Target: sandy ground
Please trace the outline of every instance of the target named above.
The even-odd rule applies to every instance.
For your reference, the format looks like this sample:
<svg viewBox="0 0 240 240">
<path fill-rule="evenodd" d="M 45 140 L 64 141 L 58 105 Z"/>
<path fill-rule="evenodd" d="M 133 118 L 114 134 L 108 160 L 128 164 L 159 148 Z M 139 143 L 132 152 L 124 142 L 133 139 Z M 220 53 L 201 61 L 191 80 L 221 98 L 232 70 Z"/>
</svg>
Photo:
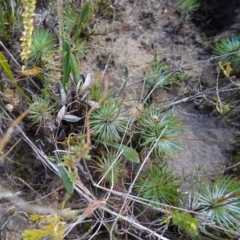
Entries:
<svg viewBox="0 0 240 240">
<path fill-rule="evenodd" d="M 214 71 L 215 70 L 207 60 L 211 57 L 211 53 L 205 40 L 202 36 L 201 30 L 192 23 L 185 24 L 177 33 L 175 30 L 179 24 L 179 18 L 176 13 L 168 15 L 174 8 L 169 6 L 175 6 L 174 1 L 167 1 L 165 5 L 157 1 L 135 1 L 135 4 L 124 1 L 120 1 L 118 8 L 123 8 L 127 9 L 119 15 L 118 20 L 105 20 L 96 28 L 100 31 L 116 29 L 121 29 L 118 31 L 112 32 L 104 36 L 99 36 L 93 37 L 90 43 L 91 48 L 81 68 L 84 73 L 90 72 L 96 74 L 103 71 L 107 59 L 110 53 L 111 55 L 107 71 L 110 77 L 110 85 L 113 90 L 118 91 L 124 80 L 124 71 L 127 66 L 129 73 L 129 86 L 125 95 L 125 101 L 126 105 L 134 107 L 140 104 L 142 100 L 146 95 L 148 88 L 145 84 L 144 77 L 144 73 L 147 63 L 151 61 L 156 53 L 159 61 L 165 61 L 169 63 L 173 70 L 182 67 L 185 71 L 191 77 L 188 85 L 184 82 L 173 91 L 163 90 L 158 90 L 153 93 L 153 104 L 159 108 L 172 101 L 177 96 L 181 94 L 184 88 L 188 88 L 190 92 L 195 93 L 200 89 L 202 82 L 207 81 L 211 87 L 215 85 L 216 77 Z M 231 145 L 229 141 L 234 140 L 234 135 L 230 127 L 225 124 L 214 116 L 211 116 L 209 111 L 203 114 L 195 109 L 194 104 L 181 104 L 181 106 L 176 106 L 175 110 L 182 121 L 186 129 L 186 138 L 184 150 L 175 160 L 172 164 L 179 174 L 187 174 L 191 173 L 200 165 L 207 171 L 214 172 L 218 170 L 221 165 L 227 164 L 231 156 Z M 127 23 L 134 27 L 121 30 Z M 220 143 L 225 140 L 226 142 Z"/>
</svg>

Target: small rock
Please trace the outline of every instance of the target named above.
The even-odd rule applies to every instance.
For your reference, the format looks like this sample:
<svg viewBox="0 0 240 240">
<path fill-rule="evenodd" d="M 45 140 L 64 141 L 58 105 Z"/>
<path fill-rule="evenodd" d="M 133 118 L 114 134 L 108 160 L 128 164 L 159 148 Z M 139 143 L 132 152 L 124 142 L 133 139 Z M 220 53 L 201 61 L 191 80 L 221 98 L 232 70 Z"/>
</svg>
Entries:
<svg viewBox="0 0 240 240">
<path fill-rule="evenodd" d="M 161 8 L 161 4 L 157 2 L 153 3 L 152 9 L 156 11 L 160 9 Z M 164 10 L 165 10 L 165 9 L 164 8 Z"/>
</svg>

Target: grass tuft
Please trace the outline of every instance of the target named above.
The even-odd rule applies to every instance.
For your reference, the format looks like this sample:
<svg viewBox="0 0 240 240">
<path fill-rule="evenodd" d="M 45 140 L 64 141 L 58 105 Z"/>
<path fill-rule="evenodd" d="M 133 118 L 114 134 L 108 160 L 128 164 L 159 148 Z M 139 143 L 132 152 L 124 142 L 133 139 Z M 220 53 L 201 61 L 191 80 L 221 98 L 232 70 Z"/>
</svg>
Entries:
<svg viewBox="0 0 240 240">
<path fill-rule="evenodd" d="M 236 36 L 234 36 L 222 38 L 218 43 L 217 42 L 213 48 L 214 52 L 217 56 L 220 56 L 223 63 L 231 62 L 235 68 L 236 67 L 239 66 L 240 62 L 240 35 Z M 235 54 L 230 54 L 233 53 Z"/>
<path fill-rule="evenodd" d="M 154 202 L 159 203 L 176 204 L 179 198 L 179 186 L 176 182 L 177 178 L 178 179 L 171 169 L 170 170 L 167 164 L 168 163 L 161 164 L 163 163 L 158 163 L 157 165 L 153 166 L 148 170 L 143 171 L 140 176 L 135 185 L 135 189 L 139 194 L 141 197 Z"/>
<path fill-rule="evenodd" d="M 29 55 L 29 61 L 34 63 L 37 64 L 41 61 L 43 57 L 54 52 L 55 48 L 54 46 L 55 44 L 55 40 L 54 36 L 44 29 L 36 29 L 33 35 L 32 42 L 30 49 L 31 51 Z"/>
<path fill-rule="evenodd" d="M 149 149 L 154 148 L 154 155 L 157 157 L 170 157 L 170 158 L 174 157 L 177 152 L 182 149 L 181 146 L 182 141 L 178 138 L 183 135 L 183 127 L 180 123 L 179 119 L 176 117 L 172 111 L 168 111 L 162 112 L 158 110 L 153 107 L 148 107 L 144 112 L 138 120 L 137 132 L 139 132 L 141 140 L 143 146 L 147 147 Z"/>
<path fill-rule="evenodd" d="M 98 139 L 97 140 L 109 142 L 110 141 L 116 142 L 121 139 L 120 138 L 120 134 L 125 132 L 126 128 L 128 119 L 125 115 L 125 112 L 121 105 L 121 103 L 117 100 L 109 99 L 105 101 L 104 101 L 100 108 L 95 110 L 91 116 L 90 121 L 90 125 L 92 133 L 92 135 L 96 137 Z"/>
</svg>

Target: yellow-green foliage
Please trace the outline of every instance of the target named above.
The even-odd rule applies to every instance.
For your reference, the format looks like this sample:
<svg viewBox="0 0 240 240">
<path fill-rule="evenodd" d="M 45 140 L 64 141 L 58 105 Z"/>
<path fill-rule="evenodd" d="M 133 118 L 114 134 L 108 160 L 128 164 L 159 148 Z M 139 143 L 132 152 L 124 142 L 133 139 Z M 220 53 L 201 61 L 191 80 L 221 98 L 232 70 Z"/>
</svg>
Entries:
<svg viewBox="0 0 240 240">
<path fill-rule="evenodd" d="M 42 225 L 41 229 L 37 229 L 27 230 L 24 232 L 23 239 L 26 240 L 39 240 L 43 238 L 44 237 L 49 237 L 53 240 L 58 240 L 63 239 L 63 237 L 65 230 L 65 223 L 63 222 L 62 221 L 61 217 L 57 215 L 54 215 L 42 216 L 34 214 L 35 215 L 32 215 L 30 219 L 33 221 L 37 221 Z"/>
<path fill-rule="evenodd" d="M 27 60 L 30 53 L 30 48 L 32 40 L 32 33 L 34 28 L 33 23 L 34 12 L 36 4 L 36 0 L 23 0 L 22 2 L 24 9 L 24 11 L 22 15 L 23 21 L 23 28 L 24 26 L 23 34 L 20 40 L 22 41 L 21 48 L 22 46 L 21 59 L 23 60 Z"/>
<path fill-rule="evenodd" d="M 61 82 L 61 69 L 62 59 L 61 59 L 63 55 L 61 51 L 60 50 L 56 50 L 55 54 L 52 53 L 44 55 L 42 58 L 43 66 L 44 69 L 47 69 L 47 74 L 45 74 L 45 88 L 52 91 L 54 84 L 58 82 Z"/>
<path fill-rule="evenodd" d="M 187 212 L 181 212 L 177 210 L 175 210 L 170 213 L 170 214 L 163 218 L 163 219 L 162 223 L 167 225 L 167 226 L 171 223 L 178 226 L 179 229 L 183 230 L 193 237 L 198 235 L 199 225 L 199 223 L 197 219 L 193 216 L 192 216 Z"/>
<path fill-rule="evenodd" d="M 196 218 L 190 215 L 189 213 L 185 212 L 180 212 L 176 210 L 172 212 L 172 218 L 173 224 L 177 225 L 180 229 L 185 230 L 188 234 L 193 236 L 194 235 L 198 235 L 198 232 L 199 224 Z"/>
</svg>

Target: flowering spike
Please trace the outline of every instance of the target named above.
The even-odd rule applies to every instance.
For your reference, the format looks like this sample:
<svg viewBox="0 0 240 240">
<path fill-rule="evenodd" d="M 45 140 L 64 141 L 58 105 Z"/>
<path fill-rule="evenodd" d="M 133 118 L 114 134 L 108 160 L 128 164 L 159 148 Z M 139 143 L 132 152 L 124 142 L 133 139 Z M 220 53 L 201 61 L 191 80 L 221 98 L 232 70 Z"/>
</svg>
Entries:
<svg viewBox="0 0 240 240">
<path fill-rule="evenodd" d="M 22 41 L 21 45 L 22 49 L 22 51 L 20 55 L 22 60 L 27 60 L 30 53 L 30 48 L 32 40 L 32 33 L 34 28 L 33 23 L 34 12 L 36 4 L 36 0 L 23 0 L 22 2 L 24 9 L 24 11 L 22 15 L 23 21 L 23 26 L 24 28 L 22 36 L 20 39 Z"/>
</svg>

